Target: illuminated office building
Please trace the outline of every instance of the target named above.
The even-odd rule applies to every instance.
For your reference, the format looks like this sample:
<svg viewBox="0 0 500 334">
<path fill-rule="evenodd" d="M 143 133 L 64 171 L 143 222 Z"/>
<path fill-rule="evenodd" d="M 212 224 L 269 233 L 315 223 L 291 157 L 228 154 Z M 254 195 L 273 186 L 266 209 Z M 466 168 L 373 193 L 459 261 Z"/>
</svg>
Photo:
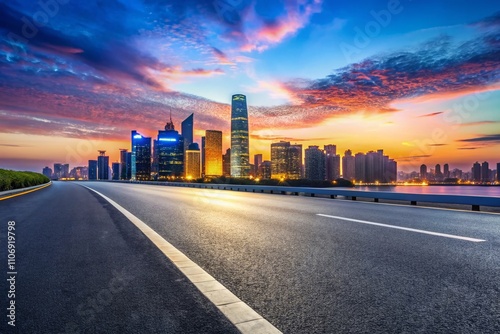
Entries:
<svg viewBox="0 0 500 334">
<path fill-rule="evenodd" d="M 132 170 L 131 173 L 131 179 L 134 180 L 145 181 L 151 179 L 151 137 L 144 137 L 136 131 L 134 129 L 131 133 L 131 160 L 132 158 L 131 165 Z"/>
<path fill-rule="evenodd" d="M 158 136 L 155 142 L 157 146 L 156 149 L 158 169 L 158 180 L 165 180 L 169 178 L 179 178 L 184 176 L 184 141 L 182 136 L 176 130 L 170 116 L 170 121 L 166 123 L 165 130 L 158 131 Z"/>
<path fill-rule="evenodd" d="M 291 145 L 290 142 L 281 141 L 281 142 L 271 144 L 271 177 L 274 179 L 300 179 L 302 176 L 302 145 L 298 144 Z"/>
<path fill-rule="evenodd" d="M 222 132 L 214 130 L 206 130 L 205 135 L 205 150 L 204 148 L 205 158 L 204 160 L 205 164 L 205 176 L 219 176 L 223 175 L 222 149 Z"/>
<path fill-rule="evenodd" d="M 288 157 L 289 153 L 290 142 L 280 141 L 281 142 L 271 144 L 271 177 L 274 179 L 287 179 L 288 177 L 289 161 Z"/>
<path fill-rule="evenodd" d="M 249 151 L 249 138 L 248 115 L 246 96 L 241 94 L 232 95 L 231 120 L 231 176 L 238 178 L 248 178 L 250 174 Z"/>
<path fill-rule="evenodd" d="M 322 181 L 325 180 L 325 154 L 323 150 L 320 150 L 318 146 L 309 146 L 305 151 L 305 178 L 312 180 L 318 180 Z"/>
<path fill-rule="evenodd" d="M 185 152 L 185 176 L 187 180 L 193 179 L 197 179 L 201 177 L 201 155 L 198 143 L 193 143 L 188 146 Z"/>
</svg>

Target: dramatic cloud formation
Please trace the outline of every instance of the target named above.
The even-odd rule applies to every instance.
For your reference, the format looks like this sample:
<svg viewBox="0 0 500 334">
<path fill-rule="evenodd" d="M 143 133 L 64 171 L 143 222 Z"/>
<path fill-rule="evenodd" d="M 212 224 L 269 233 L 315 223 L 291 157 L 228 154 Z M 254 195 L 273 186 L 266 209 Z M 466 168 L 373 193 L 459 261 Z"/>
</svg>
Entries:
<svg viewBox="0 0 500 334">
<path fill-rule="evenodd" d="M 493 135 L 486 135 L 473 138 L 470 138 L 459 140 L 461 142 L 483 143 L 500 142 L 500 134 L 495 134 Z"/>
</svg>

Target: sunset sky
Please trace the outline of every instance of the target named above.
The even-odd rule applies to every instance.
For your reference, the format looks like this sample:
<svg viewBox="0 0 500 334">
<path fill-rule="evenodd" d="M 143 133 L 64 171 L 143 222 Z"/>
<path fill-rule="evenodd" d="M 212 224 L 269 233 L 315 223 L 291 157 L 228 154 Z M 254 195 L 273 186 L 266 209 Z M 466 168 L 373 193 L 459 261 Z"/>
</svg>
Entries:
<svg viewBox="0 0 500 334">
<path fill-rule="evenodd" d="M 310 145 L 336 144 L 341 155 L 349 148 L 354 153 L 380 149 L 398 161 L 400 170 L 417 170 L 421 163 L 429 165 L 449 163 L 451 168 L 470 169 L 474 161 L 500 162 L 500 0 L 389 1 L 347 0 L 214 0 L 155 1 L 151 0 L 93 1 L 44 0 L 0 2 L 0 168 L 40 171 L 56 162 L 69 163 L 71 167 L 87 165 L 87 159 L 95 159 L 98 150 L 107 150 L 111 162 L 119 160 L 119 148 L 130 148 L 130 131 L 134 129 L 145 135 L 156 137 L 157 131 L 165 126 L 170 110 L 176 129 L 180 130 L 180 121 L 195 112 L 195 140 L 199 142 L 206 128 L 224 132 L 224 150 L 229 147 L 231 94 L 241 93 L 247 95 L 250 123 L 250 154 L 262 153 L 269 160 L 271 142 L 285 140 Z"/>
</svg>

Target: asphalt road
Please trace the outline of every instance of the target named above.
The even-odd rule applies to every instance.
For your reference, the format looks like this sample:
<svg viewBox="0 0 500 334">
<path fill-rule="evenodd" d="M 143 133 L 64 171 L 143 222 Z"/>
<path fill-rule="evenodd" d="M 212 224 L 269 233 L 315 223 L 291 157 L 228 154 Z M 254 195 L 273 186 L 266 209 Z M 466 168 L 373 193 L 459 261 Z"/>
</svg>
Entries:
<svg viewBox="0 0 500 334">
<path fill-rule="evenodd" d="M 26 195 L 0 201 L 0 310 L 0 333 L 52 334 L 64 333 L 239 333 L 234 327 L 183 275 L 132 223 L 99 196 L 74 183 L 55 182 L 52 186 Z M 9 298 L 8 293 L 11 289 L 7 281 L 7 229 L 9 221 L 15 221 L 16 270 L 14 298 Z M 9 325 L 7 316 L 10 299 L 15 301 L 15 327 Z"/>
<path fill-rule="evenodd" d="M 112 183 L 83 182 L 88 186 L 108 196 L 150 226 L 283 332 L 288 333 L 499 333 L 500 327 L 500 215 L 327 199 L 213 190 Z M 45 325 L 57 325 L 58 311 L 68 319 L 88 293 L 94 296 L 112 279 L 112 268 L 131 270 L 133 278 L 104 311 L 95 313 L 106 318 L 99 324 L 107 325 L 108 317 L 120 319 L 110 325 L 109 330 L 135 328 L 156 321 L 157 329 L 176 321 L 183 324 L 167 332 L 184 332 L 183 326 L 208 326 L 207 333 L 216 328 L 225 333 L 232 329 L 220 316 L 181 276 L 115 209 L 78 184 L 57 182 L 50 188 L 1 203 L 2 230 L 7 221 L 14 219 L 26 228 L 20 230 L 19 259 L 30 259 L 18 272 L 30 273 L 19 279 L 19 291 L 26 289 L 25 296 L 19 295 L 19 323 L 35 317 Z M 142 308 L 135 307 L 136 299 L 120 300 L 130 295 L 143 300 Z M 179 299 L 169 303 L 168 295 L 179 292 Z M 190 304 L 181 312 L 175 312 L 178 303 Z M 200 320 L 191 324 L 191 316 L 198 316 Z M 158 320 L 158 314 L 168 313 L 163 320 Z M 179 282 L 179 290 L 168 285 Z M 139 309 L 138 319 L 130 315 Z M 94 252 L 101 254 L 98 261 L 93 256 Z M 81 258 L 78 264 L 67 260 Z M 158 284 L 158 280 L 165 280 L 169 284 Z M 72 268 L 69 273 L 60 268 Z M 0 293 L 6 290 L 0 283 Z M 154 332 L 153 327 L 142 332 Z"/>
</svg>

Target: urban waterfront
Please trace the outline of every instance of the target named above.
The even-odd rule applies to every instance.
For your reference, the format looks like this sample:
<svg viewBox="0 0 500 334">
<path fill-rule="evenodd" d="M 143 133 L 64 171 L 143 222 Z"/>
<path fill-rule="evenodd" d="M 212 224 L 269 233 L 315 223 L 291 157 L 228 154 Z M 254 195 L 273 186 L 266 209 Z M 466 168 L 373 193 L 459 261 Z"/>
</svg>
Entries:
<svg viewBox="0 0 500 334">
<path fill-rule="evenodd" d="M 356 186 L 355 190 L 372 191 L 383 191 L 403 193 L 426 194 L 464 195 L 496 197 L 500 197 L 500 186 L 480 186 L 470 185 L 472 186 L 464 185 L 434 185 L 423 186 L 413 185 L 411 186 Z M 345 188 L 349 190 L 353 188 Z"/>
</svg>

